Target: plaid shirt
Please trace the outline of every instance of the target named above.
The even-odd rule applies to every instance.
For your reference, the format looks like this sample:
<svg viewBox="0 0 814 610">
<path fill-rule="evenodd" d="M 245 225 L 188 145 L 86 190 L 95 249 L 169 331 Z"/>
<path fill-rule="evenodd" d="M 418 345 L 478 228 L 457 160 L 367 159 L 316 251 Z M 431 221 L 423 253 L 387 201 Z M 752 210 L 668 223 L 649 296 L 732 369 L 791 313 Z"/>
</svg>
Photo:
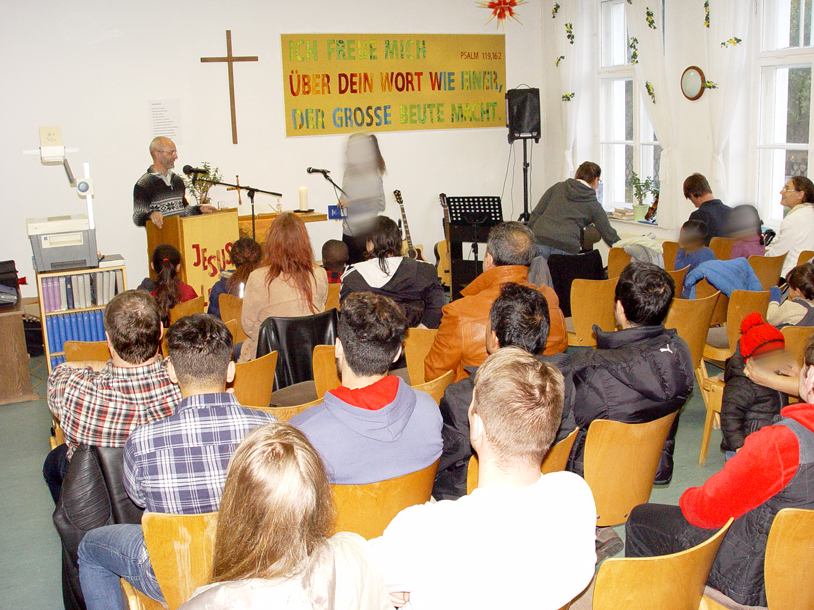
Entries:
<svg viewBox="0 0 814 610">
<path fill-rule="evenodd" d="M 171 415 L 181 399 L 180 390 L 170 381 L 164 362 L 159 359 L 151 364 L 132 368 L 114 366 L 109 360 L 103 370 L 97 372 L 88 367 L 78 369 L 62 365 L 53 370 L 48 381 L 47 398 L 48 406 L 63 430 L 70 457 L 79 443 L 103 447 L 123 447 L 127 438 L 137 426 L 157 421 Z"/>
<path fill-rule="evenodd" d="M 193 395 L 181 401 L 175 414 L 163 420 L 139 428 L 127 439 L 124 455 L 124 481 L 126 490 L 135 503 L 152 512 L 179 514 L 195 514 L 217 511 L 221 497 L 231 456 L 246 434 L 258 427 L 277 421 L 271 414 L 241 406 L 231 393 Z"/>
</svg>

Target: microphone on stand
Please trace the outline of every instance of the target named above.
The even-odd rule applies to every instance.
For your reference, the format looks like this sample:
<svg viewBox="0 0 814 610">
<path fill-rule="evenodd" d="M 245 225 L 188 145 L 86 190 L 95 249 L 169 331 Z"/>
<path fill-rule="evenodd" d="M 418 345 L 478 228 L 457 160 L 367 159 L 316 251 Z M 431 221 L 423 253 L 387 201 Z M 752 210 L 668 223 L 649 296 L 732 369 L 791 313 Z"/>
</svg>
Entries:
<svg viewBox="0 0 814 610">
<path fill-rule="evenodd" d="M 194 168 L 190 165 L 185 165 L 183 168 L 183 173 L 187 175 L 208 174 L 207 170 L 200 168 Z"/>
<path fill-rule="evenodd" d="M 311 174 L 315 173 L 319 173 L 327 177 L 327 174 L 331 173 L 330 172 L 330 170 L 310 167 L 306 168 L 307 173 Z"/>
</svg>

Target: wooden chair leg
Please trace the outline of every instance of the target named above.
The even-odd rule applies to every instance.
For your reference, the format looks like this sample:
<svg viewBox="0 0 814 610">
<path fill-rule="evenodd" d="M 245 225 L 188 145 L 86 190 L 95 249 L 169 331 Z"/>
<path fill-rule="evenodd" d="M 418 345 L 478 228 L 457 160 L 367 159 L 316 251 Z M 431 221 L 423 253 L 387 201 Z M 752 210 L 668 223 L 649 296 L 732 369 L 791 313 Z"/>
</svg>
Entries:
<svg viewBox="0 0 814 610">
<path fill-rule="evenodd" d="M 701 447 L 699 461 L 699 465 L 704 466 L 705 464 L 709 446 L 713 425 L 716 413 L 707 406 L 704 428 L 701 443 Z"/>
</svg>

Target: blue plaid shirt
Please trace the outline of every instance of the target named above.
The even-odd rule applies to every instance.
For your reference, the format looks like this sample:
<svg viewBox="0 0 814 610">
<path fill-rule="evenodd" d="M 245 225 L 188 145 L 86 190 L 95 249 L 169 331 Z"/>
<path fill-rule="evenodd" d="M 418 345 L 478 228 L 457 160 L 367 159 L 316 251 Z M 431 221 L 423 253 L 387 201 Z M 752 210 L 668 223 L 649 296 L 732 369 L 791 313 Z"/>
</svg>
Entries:
<svg viewBox="0 0 814 610">
<path fill-rule="evenodd" d="M 124 454 L 124 481 L 126 490 L 135 503 L 151 512 L 179 514 L 197 514 L 217 511 L 221 497 L 231 456 L 244 437 L 255 428 L 277 421 L 271 414 L 241 406 L 231 393 L 192 395 L 179 403 L 174 414 L 160 421 L 137 427 L 127 439 Z"/>
</svg>

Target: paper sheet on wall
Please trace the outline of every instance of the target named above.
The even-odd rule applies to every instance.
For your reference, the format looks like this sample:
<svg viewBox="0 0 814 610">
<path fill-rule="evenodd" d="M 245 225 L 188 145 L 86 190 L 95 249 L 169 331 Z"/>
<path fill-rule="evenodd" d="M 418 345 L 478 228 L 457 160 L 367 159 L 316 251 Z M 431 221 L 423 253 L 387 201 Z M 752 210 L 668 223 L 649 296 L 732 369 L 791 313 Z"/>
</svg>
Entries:
<svg viewBox="0 0 814 610">
<path fill-rule="evenodd" d="M 151 128 L 153 137 L 163 136 L 172 139 L 176 145 L 180 145 L 182 142 L 180 100 L 176 99 L 165 99 L 163 100 L 153 100 L 149 101 L 149 109 Z"/>
</svg>

